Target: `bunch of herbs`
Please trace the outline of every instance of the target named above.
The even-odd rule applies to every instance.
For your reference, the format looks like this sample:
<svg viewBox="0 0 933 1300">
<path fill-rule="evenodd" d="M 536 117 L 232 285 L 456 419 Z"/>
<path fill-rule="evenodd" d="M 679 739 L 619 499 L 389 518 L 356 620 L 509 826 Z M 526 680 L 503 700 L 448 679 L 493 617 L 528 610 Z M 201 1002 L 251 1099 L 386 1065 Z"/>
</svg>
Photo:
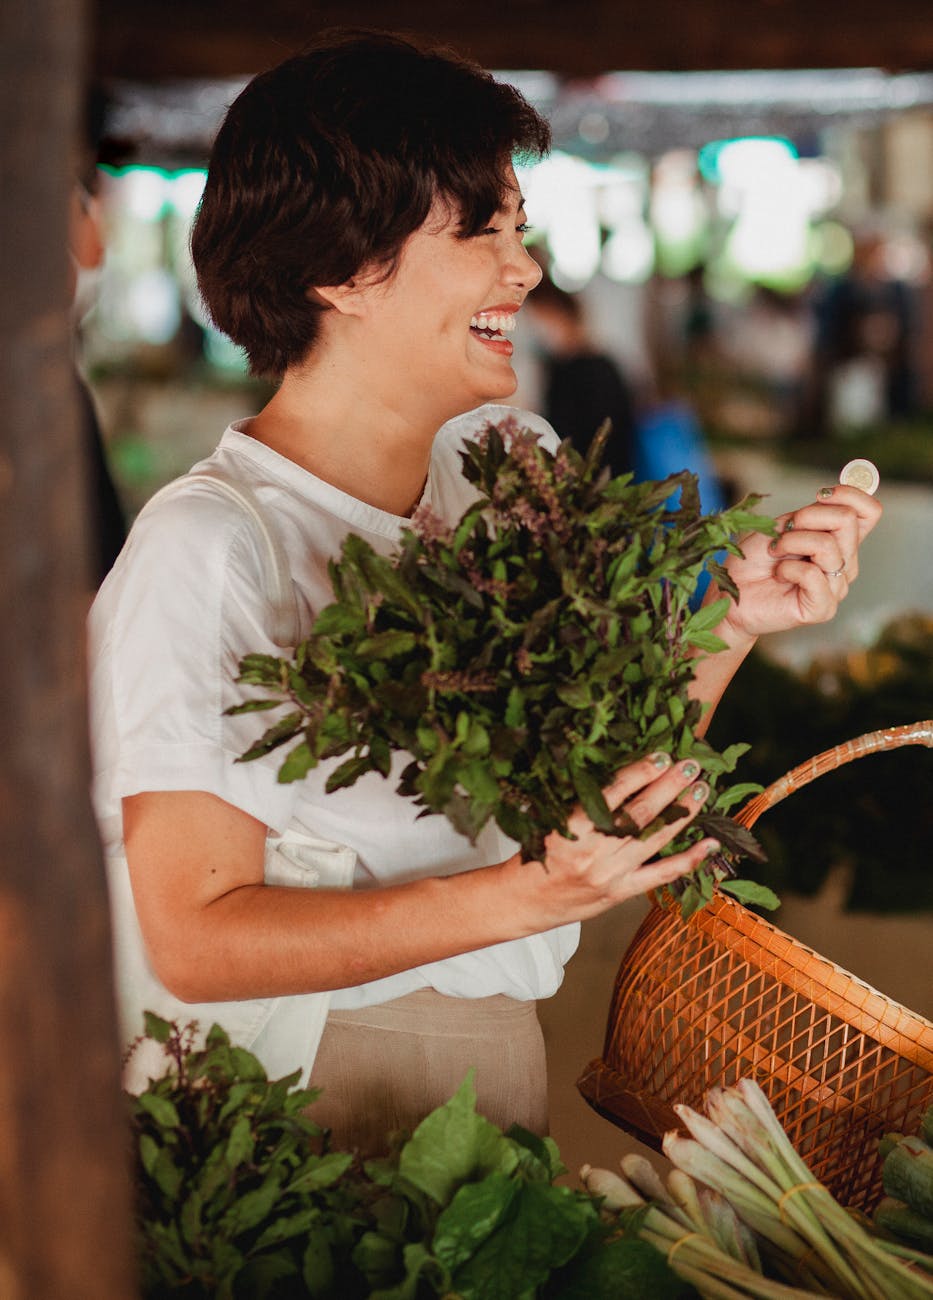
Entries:
<svg viewBox="0 0 933 1300">
<path fill-rule="evenodd" d="M 634 483 L 631 474 L 613 477 L 602 464 L 607 428 L 600 432 L 584 458 L 566 441 L 553 453 L 511 418 L 464 444 L 463 471 L 478 497 L 453 527 L 419 508 L 392 557 L 379 556 L 360 536 L 350 534 L 330 569 L 335 601 L 319 612 L 309 635 L 290 659 L 251 653 L 240 664 L 239 683 L 262 692 L 229 712 L 286 707 L 288 711 L 242 756 L 244 762 L 294 742 L 278 773 L 284 783 L 302 778 L 322 761 L 349 755 L 327 775 L 327 791 L 351 785 L 370 771 L 388 778 L 394 753 L 409 756 L 396 788 L 426 812 L 441 813 L 472 842 L 492 818 L 528 860 L 546 860 L 545 840 L 553 831 L 570 838 L 568 815 L 579 802 L 600 831 L 615 836 L 642 834 L 623 810 L 610 811 L 602 791 L 622 766 L 658 750 L 698 760 L 711 790 L 706 809 L 666 850 L 671 853 L 711 834 L 724 850 L 677 889 L 685 917 L 709 900 L 716 882 L 742 900 L 775 906 L 771 892 L 734 876 L 736 859 L 761 856 L 754 838 L 725 814 L 758 786 L 723 783 L 748 745 L 731 744 L 720 753 L 696 733 L 704 707 L 687 693 L 699 659 L 725 648 L 714 632 L 738 591 L 720 560 L 725 553 L 741 555 L 738 537 L 753 530 L 773 532 L 773 521 L 755 512 L 758 496 L 718 513 L 702 515 L 696 476 L 686 470 L 659 482 Z M 691 609 L 704 570 L 724 595 Z M 677 803 L 666 810 L 663 821 L 684 815 Z"/>
</svg>

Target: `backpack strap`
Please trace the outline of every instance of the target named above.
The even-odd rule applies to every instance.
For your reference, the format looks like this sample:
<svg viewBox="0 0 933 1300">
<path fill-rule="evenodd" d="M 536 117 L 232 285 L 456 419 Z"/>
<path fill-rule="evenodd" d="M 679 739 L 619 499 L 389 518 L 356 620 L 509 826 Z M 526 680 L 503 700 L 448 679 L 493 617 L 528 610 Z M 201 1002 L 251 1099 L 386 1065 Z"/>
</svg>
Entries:
<svg viewBox="0 0 933 1300">
<path fill-rule="evenodd" d="M 272 641 L 282 649 L 293 649 L 300 640 L 299 614 L 287 557 L 280 541 L 252 490 L 245 484 L 215 469 L 191 471 L 155 494 L 162 496 L 193 480 L 202 483 L 216 493 L 233 502 L 248 520 L 262 563 L 263 585 L 271 610 L 271 624 L 267 630 Z"/>
</svg>

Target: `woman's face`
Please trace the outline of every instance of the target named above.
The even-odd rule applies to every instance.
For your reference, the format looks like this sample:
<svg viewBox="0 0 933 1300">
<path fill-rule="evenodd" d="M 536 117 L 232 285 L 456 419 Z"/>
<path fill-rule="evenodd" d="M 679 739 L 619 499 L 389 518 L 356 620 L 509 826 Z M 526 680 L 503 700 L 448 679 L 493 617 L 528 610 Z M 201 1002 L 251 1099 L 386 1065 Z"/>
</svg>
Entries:
<svg viewBox="0 0 933 1300">
<path fill-rule="evenodd" d="M 510 360 L 513 348 L 510 338 L 521 303 L 542 277 L 540 268 L 524 249 L 525 213 L 513 170 L 509 168 L 507 198 L 486 229 L 473 237 L 459 238 L 457 216 L 442 202 L 436 202 L 424 224 L 405 241 L 395 273 L 387 280 L 361 287 L 361 325 L 365 331 L 367 377 L 393 387 L 405 386 L 436 400 L 443 420 L 488 401 L 508 398 L 518 384 Z"/>
</svg>

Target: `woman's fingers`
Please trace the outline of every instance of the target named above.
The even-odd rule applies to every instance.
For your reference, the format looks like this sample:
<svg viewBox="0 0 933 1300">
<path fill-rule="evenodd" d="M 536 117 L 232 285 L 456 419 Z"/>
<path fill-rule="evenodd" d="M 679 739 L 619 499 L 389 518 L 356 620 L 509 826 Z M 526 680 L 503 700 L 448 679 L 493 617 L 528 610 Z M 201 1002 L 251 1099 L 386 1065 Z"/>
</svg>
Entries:
<svg viewBox="0 0 933 1300">
<path fill-rule="evenodd" d="M 609 808 L 614 809 L 628 797 L 656 780 L 672 768 L 672 760 L 671 755 L 663 751 L 659 751 L 620 769 L 611 782 L 602 790 Z"/>
<path fill-rule="evenodd" d="M 659 752 L 624 767 L 602 792 L 611 811 L 622 809 L 640 827 L 647 825 L 695 779 L 701 769 L 695 760 L 689 759 L 673 764 L 670 754 Z M 592 827 L 592 823 L 582 808 L 577 807 L 568 819 L 568 829 L 576 836 L 587 833 Z"/>
<path fill-rule="evenodd" d="M 701 811 L 709 794 L 709 786 L 703 781 L 696 781 L 683 792 L 682 797 L 677 800 L 677 804 L 684 809 L 684 816 L 676 820 L 661 826 L 638 840 L 640 855 L 643 862 L 653 857 L 671 842 Z"/>
<path fill-rule="evenodd" d="M 808 531 L 796 527 L 793 531 L 783 533 L 769 544 L 770 553 L 778 560 L 801 559 L 811 561 L 823 574 L 846 578 L 847 583 L 853 581 L 858 574 L 858 555 L 856 546 L 848 547 L 843 539 L 835 532 Z"/>
<path fill-rule="evenodd" d="M 637 883 L 637 892 L 644 892 L 660 888 L 697 869 L 707 857 L 718 851 L 721 846 L 717 840 L 706 839 L 681 852 L 662 859 L 647 862 L 632 873 L 631 879 L 633 884 Z"/>
<path fill-rule="evenodd" d="M 642 829 L 651 824 L 662 810 L 675 802 L 682 802 L 680 797 L 690 786 L 690 793 L 695 796 L 692 802 L 696 802 L 696 792 L 702 787 L 704 792 L 700 800 L 701 805 L 709 790 L 700 781 L 691 786 L 700 772 L 699 764 L 694 759 L 687 759 L 675 764 L 668 773 L 640 791 L 621 806 L 638 828 Z"/>
<path fill-rule="evenodd" d="M 800 622 L 806 624 L 825 622 L 833 617 L 847 588 L 844 574 L 837 578 L 831 578 L 819 567 L 807 559 L 793 557 L 782 561 L 776 567 L 775 576 L 791 590 L 797 605 Z"/>
<path fill-rule="evenodd" d="M 873 496 L 857 488 L 845 485 L 837 484 L 819 489 L 817 494 L 818 503 L 822 505 L 830 504 L 850 511 L 855 515 L 857 527 L 857 539 L 859 543 L 869 534 L 879 521 L 883 512 L 882 504 Z"/>
<path fill-rule="evenodd" d="M 861 542 L 876 525 L 882 514 L 881 503 L 859 489 L 841 485 L 836 486 L 820 489 L 817 502 L 777 518 L 781 534 L 769 544 L 769 550 L 777 557 L 803 556 L 811 559 L 829 574 L 845 573 L 848 581 L 853 581 L 858 574 L 858 549 Z"/>
<path fill-rule="evenodd" d="M 598 830 L 579 806 L 567 821 L 572 841 L 553 831 L 546 840 L 548 907 L 555 923 L 595 915 L 620 902 L 673 879 L 698 865 L 717 846 L 711 841 L 660 862 L 655 859 L 700 813 L 710 794 L 708 782 L 696 779 L 700 767 L 692 758 L 662 765 L 656 755 L 626 767 L 603 792 L 612 810 L 622 810 L 631 819 L 633 834 L 609 835 Z M 673 806 L 679 815 L 665 824 L 658 816 Z"/>
</svg>

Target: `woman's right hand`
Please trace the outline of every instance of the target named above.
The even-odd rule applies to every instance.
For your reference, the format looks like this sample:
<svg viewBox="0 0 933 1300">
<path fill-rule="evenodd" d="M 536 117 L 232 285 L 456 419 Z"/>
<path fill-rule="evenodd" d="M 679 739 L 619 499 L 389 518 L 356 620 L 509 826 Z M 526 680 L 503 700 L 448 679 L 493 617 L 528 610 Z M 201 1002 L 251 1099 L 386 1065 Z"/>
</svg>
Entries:
<svg viewBox="0 0 933 1300">
<path fill-rule="evenodd" d="M 598 915 L 624 900 L 661 887 L 698 867 L 704 859 L 720 847 L 717 841 L 708 838 L 682 852 L 659 859 L 656 855 L 689 825 L 702 809 L 710 791 L 707 783 L 699 779 L 700 767 L 692 758 L 673 763 L 667 754 L 657 754 L 624 767 L 603 793 L 612 812 L 622 808 L 640 829 L 647 828 L 664 809 L 679 802 L 685 814 L 642 839 L 635 836 L 614 837 L 598 830 L 581 807 L 574 810 L 567 825 L 576 838 L 571 840 L 554 831 L 545 839 L 546 857 L 535 877 L 538 902 L 551 912 L 550 926 Z M 525 863 L 521 869 L 527 872 L 535 865 Z"/>
</svg>

